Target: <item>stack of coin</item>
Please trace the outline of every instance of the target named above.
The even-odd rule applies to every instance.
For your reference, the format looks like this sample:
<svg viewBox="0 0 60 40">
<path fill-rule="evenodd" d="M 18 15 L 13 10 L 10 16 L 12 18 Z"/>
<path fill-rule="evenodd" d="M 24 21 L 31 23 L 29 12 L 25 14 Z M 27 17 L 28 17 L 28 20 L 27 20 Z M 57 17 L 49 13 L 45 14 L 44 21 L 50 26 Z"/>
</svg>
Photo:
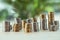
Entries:
<svg viewBox="0 0 60 40">
<path fill-rule="evenodd" d="M 56 25 L 55 30 L 57 30 L 59 29 L 59 21 L 54 21 L 55 27 Z"/>
<path fill-rule="evenodd" d="M 20 31 L 20 27 L 19 26 L 21 25 L 18 24 L 14 24 L 13 29 L 14 32 L 19 32 Z"/>
<path fill-rule="evenodd" d="M 19 25 L 21 31 L 22 27 L 22 22 L 21 18 L 16 18 L 17 22 L 18 26 Z"/>
<path fill-rule="evenodd" d="M 59 28 L 59 22 L 58 21 L 54 21 L 53 24 L 50 24 L 50 31 L 57 31 Z"/>
<path fill-rule="evenodd" d="M 26 23 L 25 26 L 25 32 L 29 33 L 32 32 L 32 23 Z"/>
<path fill-rule="evenodd" d="M 48 27 L 50 30 L 50 24 L 53 24 L 54 18 L 54 13 L 52 12 L 51 11 L 48 15 Z"/>
<path fill-rule="evenodd" d="M 38 21 L 37 23 L 37 18 L 35 17 L 33 17 L 33 30 L 34 32 L 38 32 L 39 30 Z"/>
<path fill-rule="evenodd" d="M 33 22 L 33 31 L 35 32 L 39 31 L 39 29 L 38 22 Z"/>
<path fill-rule="evenodd" d="M 10 22 L 6 21 L 5 22 L 5 32 L 10 32 L 10 30 L 12 29 L 12 25 L 11 27 Z"/>
<path fill-rule="evenodd" d="M 45 14 L 41 14 L 40 18 L 41 16 L 40 21 L 40 29 L 43 30 L 47 30 L 47 22 L 46 15 Z"/>
<path fill-rule="evenodd" d="M 22 20 L 22 28 L 25 29 L 25 25 L 26 21 L 24 20 Z"/>
</svg>

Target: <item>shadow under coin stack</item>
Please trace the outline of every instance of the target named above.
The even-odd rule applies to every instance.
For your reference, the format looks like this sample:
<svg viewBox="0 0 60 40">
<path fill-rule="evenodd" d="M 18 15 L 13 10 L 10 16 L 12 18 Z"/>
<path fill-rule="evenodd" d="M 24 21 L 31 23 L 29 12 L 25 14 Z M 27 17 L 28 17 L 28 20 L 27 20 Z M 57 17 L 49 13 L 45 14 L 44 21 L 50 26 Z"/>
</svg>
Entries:
<svg viewBox="0 0 60 40">
<path fill-rule="evenodd" d="M 59 22 L 54 20 L 54 13 L 52 12 L 50 12 L 48 16 L 48 27 L 50 31 L 57 31 L 59 28 Z"/>
<path fill-rule="evenodd" d="M 33 19 L 33 30 L 34 32 L 38 32 L 39 30 L 38 21 L 37 23 L 37 18 L 35 16 Z"/>
<path fill-rule="evenodd" d="M 27 19 L 25 25 L 25 32 L 29 33 L 32 32 L 32 22 L 31 24 L 32 20 L 31 19 Z"/>
<path fill-rule="evenodd" d="M 12 29 L 12 25 L 11 27 L 10 22 L 6 21 L 5 22 L 5 32 L 10 32 L 10 30 Z"/>
<path fill-rule="evenodd" d="M 41 14 L 40 17 L 41 17 L 40 20 L 40 29 L 43 30 L 47 30 L 47 22 L 46 15 L 45 14 Z"/>
</svg>

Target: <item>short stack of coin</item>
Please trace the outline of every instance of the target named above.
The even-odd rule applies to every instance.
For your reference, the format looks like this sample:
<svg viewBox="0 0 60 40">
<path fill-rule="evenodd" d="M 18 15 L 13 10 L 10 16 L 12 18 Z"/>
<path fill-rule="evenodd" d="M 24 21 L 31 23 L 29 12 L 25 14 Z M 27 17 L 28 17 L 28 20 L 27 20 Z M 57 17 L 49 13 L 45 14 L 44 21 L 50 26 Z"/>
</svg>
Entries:
<svg viewBox="0 0 60 40">
<path fill-rule="evenodd" d="M 34 31 L 33 29 L 34 32 L 38 32 L 39 30 L 38 22 L 33 22 L 33 27 Z"/>
<path fill-rule="evenodd" d="M 20 32 L 18 31 L 22 30 L 22 22 L 21 18 L 16 18 L 16 22 L 18 23 L 14 23 L 13 28 L 14 33 L 15 32 Z"/>
<path fill-rule="evenodd" d="M 29 33 L 32 32 L 32 22 L 31 24 L 32 20 L 33 19 L 27 19 L 25 25 L 25 32 Z"/>
<path fill-rule="evenodd" d="M 38 32 L 39 30 L 38 21 L 37 23 L 37 18 L 35 17 L 33 17 L 33 30 L 34 32 Z"/>
<path fill-rule="evenodd" d="M 59 22 L 58 21 L 54 21 L 53 24 L 50 24 L 50 31 L 57 31 L 59 28 Z"/>
<path fill-rule="evenodd" d="M 25 26 L 25 32 L 28 33 L 32 32 L 32 24 L 30 23 L 26 23 Z"/>
<path fill-rule="evenodd" d="M 10 30 L 12 29 L 12 25 L 11 27 L 10 22 L 6 21 L 5 22 L 5 32 L 10 32 Z"/>
<path fill-rule="evenodd" d="M 17 24 L 19 25 L 20 31 L 22 28 L 22 22 L 21 18 L 16 18 Z"/>
<path fill-rule="evenodd" d="M 55 28 L 56 32 L 59 28 L 59 21 L 54 21 L 55 26 L 56 26 Z"/>
<path fill-rule="evenodd" d="M 14 24 L 13 28 L 13 32 L 19 32 L 20 30 L 19 24 Z"/>
</svg>

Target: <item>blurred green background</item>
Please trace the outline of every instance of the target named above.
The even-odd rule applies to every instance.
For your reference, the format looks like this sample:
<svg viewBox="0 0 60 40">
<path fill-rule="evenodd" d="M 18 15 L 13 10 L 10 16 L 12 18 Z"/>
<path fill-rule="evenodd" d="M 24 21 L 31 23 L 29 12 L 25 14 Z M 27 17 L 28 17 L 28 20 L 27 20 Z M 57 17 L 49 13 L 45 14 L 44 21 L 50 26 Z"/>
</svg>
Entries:
<svg viewBox="0 0 60 40">
<path fill-rule="evenodd" d="M 18 17 L 22 19 L 26 19 L 32 17 L 39 16 L 42 12 L 46 12 L 44 13 L 49 12 L 59 12 L 60 10 L 60 0 L 0 0 L 0 20 L 3 20 L 8 19 L 8 20 Z"/>
</svg>

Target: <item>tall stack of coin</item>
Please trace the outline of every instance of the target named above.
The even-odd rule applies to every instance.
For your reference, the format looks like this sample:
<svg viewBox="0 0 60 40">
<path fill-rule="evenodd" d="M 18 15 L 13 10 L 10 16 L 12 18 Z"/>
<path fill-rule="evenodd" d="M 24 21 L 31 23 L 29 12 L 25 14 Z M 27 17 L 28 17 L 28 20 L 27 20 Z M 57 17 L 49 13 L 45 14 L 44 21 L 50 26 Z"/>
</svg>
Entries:
<svg viewBox="0 0 60 40">
<path fill-rule="evenodd" d="M 10 22 L 6 21 L 5 22 L 5 32 L 10 32 L 10 30 L 12 29 L 12 25 L 11 27 Z"/>
<path fill-rule="evenodd" d="M 19 24 L 14 24 L 13 29 L 14 32 L 19 32 L 20 30 Z"/>
<path fill-rule="evenodd" d="M 20 31 L 22 28 L 22 22 L 21 18 L 16 18 L 17 22 L 17 24 L 19 25 Z"/>
<path fill-rule="evenodd" d="M 54 13 L 52 12 L 51 11 L 48 15 L 48 27 L 50 30 L 50 24 L 53 24 L 54 18 Z"/>
<path fill-rule="evenodd" d="M 25 32 L 29 33 L 32 32 L 32 24 L 30 23 L 26 23 L 25 26 Z"/>
<path fill-rule="evenodd" d="M 41 16 L 40 21 L 40 29 L 43 30 L 47 30 L 47 22 L 46 15 L 45 14 L 41 14 L 40 18 Z"/>
</svg>

